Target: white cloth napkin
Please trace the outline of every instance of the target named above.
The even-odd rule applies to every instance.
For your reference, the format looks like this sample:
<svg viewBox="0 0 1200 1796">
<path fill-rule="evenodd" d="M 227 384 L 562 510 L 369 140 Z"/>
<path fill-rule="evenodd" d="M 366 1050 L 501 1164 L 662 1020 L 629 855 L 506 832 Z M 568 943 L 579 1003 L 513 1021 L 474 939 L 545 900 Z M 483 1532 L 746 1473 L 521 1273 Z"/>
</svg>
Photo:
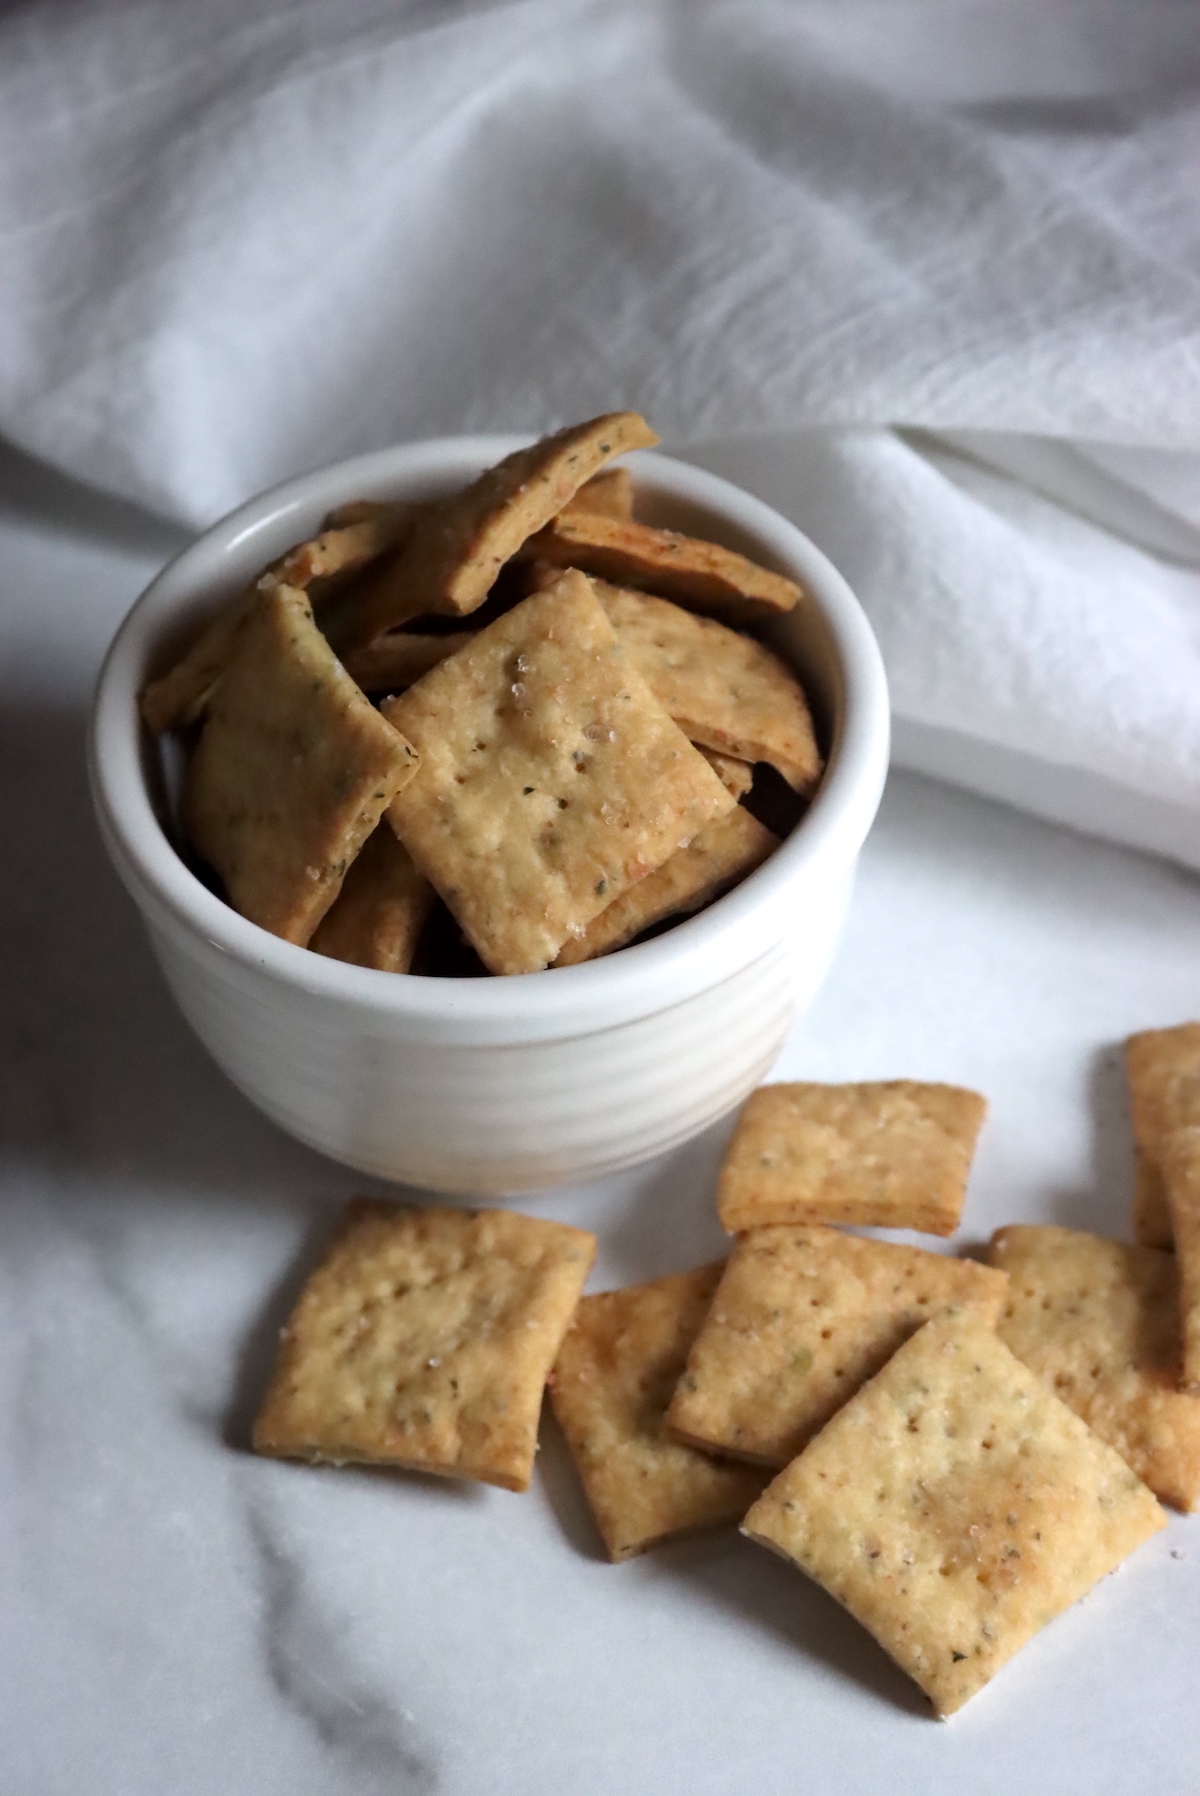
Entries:
<svg viewBox="0 0 1200 1796">
<path fill-rule="evenodd" d="M 524 0 L 492 4 L 327 0 L 98 0 L 72 7 L 45 0 L 0 15 L 0 432 L 76 476 L 198 525 L 287 474 L 391 441 L 469 429 L 535 430 L 622 404 L 645 410 L 670 446 L 739 477 L 790 514 L 838 561 L 873 616 L 892 680 L 900 759 L 1200 866 L 1200 513 L 1200 41 L 1191 0 Z"/>
</svg>

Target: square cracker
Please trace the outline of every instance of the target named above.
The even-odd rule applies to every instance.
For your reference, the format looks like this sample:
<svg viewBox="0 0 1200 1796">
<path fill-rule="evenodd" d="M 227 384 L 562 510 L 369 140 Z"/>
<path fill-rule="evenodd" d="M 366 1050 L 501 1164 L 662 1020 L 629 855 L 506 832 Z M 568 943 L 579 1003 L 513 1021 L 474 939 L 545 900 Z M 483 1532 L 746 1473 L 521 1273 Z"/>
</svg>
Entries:
<svg viewBox="0 0 1200 1796">
<path fill-rule="evenodd" d="M 596 581 L 596 592 L 622 645 L 665 708 L 693 742 L 751 762 L 771 763 L 799 794 L 811 793 L 820 776 L 822 763 L 805 694 L 791 668 L 761 643 L 712 619 L 694 615 L 669 601 Z"/>
<path fill-rule="evenodd" d="M 574 567 L 619 586 L 651 590 L 690 610 L 726 616 L 735 622 L 753 622 L 792 610 L 804 595 L 794 582 L 720 545 L 626 519 L 611 518 L 572 504 L 525 543 L 521 556 L 563 567 Z"/>
<path fill-rule="evenodd" d="M 307 1282 L 283 1335 L 277 1365 L 252 1435 L 259 1453 L 316 1462 L 375 1464 L 473 1478 L 521 1492 L 530 1484 L 544 1384 L 594 1257 L 595 1236 L 565 1225 L 504 1211 L 444 1208 L 410 1209 L 362 1199 L 349 1205 L 329 1252 Z"/>
<path fill-rule="evenodd" d="M 1010 1293 L 996 1330 L 1012 1350 L 1102 1438 L 1110 1443 L 1158 1496 L 1182 1510 L 1192 1510 L 1200 1500 L 1200 1399 L 1177 1390 L 1181 1367 L 1178 1268 L 1172 1254 L 1054 1226 L 1011 1225 L 995 1232 L 989 1254 L 992 1264 L 1010 1272 Z"/>
<path fill-rule="evenodd" d="M 1200 1125 L 1200 1023 L 1191 1022 L 1173 1027 L 1139 1032 L 1126 1039 L 1125 1050 L 1132 1124 L 1137 1148 L 1134 1205 L 1134 1230 L 1136 1239 L 1145 1246 L 1170 1247 L 1172 1240 L 1170 1211 L 1159 1165 L 1159 1147 L 1168 1130 Z"/>
<path fill-rule="evenodd" d="M 621 1561 L 683 1533 L 740 1519 L 763 1488 L 764 1473 L 743 1465 L 723 1464 L 665 1437 L 662 1416 L 721 1273 L 719 1264 L 582 1299 L 564 1339 L 550 1381 L 550 1402 L 568 1443 L 611 1561 Z"/>
<path fill-rule="evenodd" d="M 586 961 L 621 948 L 647 928 L 678 913 L 698 911 L 763 862 L 779 846 L 778 838 L 739 804 L 725 816 L 706 826 L 693 840 L 603 910 L 582 933 L 569 939 L 553 964 L 560 967 Z"/>
<path fill-rule="evenodd" d="M 1163 1184 L 1168 1199 L 1178 1271 L 1182 1347 L 1180 1388 L 1200 1397 L 1200 1127 L 1171 1130 L 1161 1140 L 1159 1152 Z"/>
<path fill-rule="evenodd" d="M 503 565 L 615 456 L 658 443 L 658 437 L 637 412 L 607 414 L 563 430 L 509 456 L 480 475 L 469 487 L 429 506 L 405 544 L 360 599 L 352 640 L 364 643 L 403 620 L 428 612 L 462 616 L 474 611 L 486 597 Z"/>
<path fill-rule="evenodd" d="M 977 1263 L 824 1228 L 775 1225 L 740 1234 L 667 1413 L 667 1431 L 695 1446 L 782 1468 L 917 1328 L 945 1305 L 969 1308 L 993 1325 L 1006 1299 L 1007 1276 Z"/>
<path fill-rule="evenodd" d="M 403 695 L 384 704 L 383 715 L 416 744 L 423 758 L 421 771 L 388 811 L 390 821 L 492 972 L 517 973 L 542 969 L 605 907 L 735 805 L 733 798 L 627 662 L 586 578 L 570 572 L 502 616 Z"/>
<path fill-rule="evenodd" d="M 216 684 L 235 653 L 240 636 L 255 611 L 259 593 L 266 587 L 281 585 L 304 591 L 317 587 L 323 596 L 400 542 L 415 522 L 418 507 L 399 503 L 373 506 L 367 515 L 351 518 L 340 524 L 328 520 L 317 537 L 299 543 L 266 569 L 256 583 L 224 607 L 202 633 L 188 653 L 161 678 L 147 684 L 139 698 L 143 719 L 156 734 L 186 727 L 203 715 Z"/>
<path fill-rule="evenodd" d="M 987 1102 L 974 1091 L 943 1084 L 899 1080 L 856 1084 L 777 1083 L 758 1088 L 743 1107 L 720 1174 L 717 1208 L 724 1227 L 732 1232 L 778 1222 L 823 1222 L 913 1229 L 944 1236 L 953 1233 L 961 1213 L 975 1143 Z"/>
<path fill-rule="evenodd" d="M 340 892 L 308 943 L 310 950 L 348 963 L 394 973 L 406 973 L 410 969 L 418 938 L 433 904 L 434 892 L 386 821 L 378 825 L 347 872 Z"/>
<path fill-rule="evenodd" d="M 846 1608 L 929 1697 L 938 1715 L 948 1716 L 974 1695 L 1021 1646 L 1166 1523 L 1159 1504 L 1116 1454 L 1049 1393 L 978 1317 L 950 1313 L 931 1320 L 913 1336 L 772 1484 L 744 1520 L 743 1532 L 796 1564 Z"/>
<path fill-rule="evenodd" d="M 184 826 L 195 849 L 222 877 L 230 903 L 247 918 L 287 940 L 304 946 L 339 892 L 345 873 L 396 792 L 417 770 L 417 755 L 405 738 L 375 710 L 340 665 L 314 623 L 306 595 L 284 586 L 262 592 L 212 700 L 210 712 L 190 765 L 184 799 Z"/>
</svg>

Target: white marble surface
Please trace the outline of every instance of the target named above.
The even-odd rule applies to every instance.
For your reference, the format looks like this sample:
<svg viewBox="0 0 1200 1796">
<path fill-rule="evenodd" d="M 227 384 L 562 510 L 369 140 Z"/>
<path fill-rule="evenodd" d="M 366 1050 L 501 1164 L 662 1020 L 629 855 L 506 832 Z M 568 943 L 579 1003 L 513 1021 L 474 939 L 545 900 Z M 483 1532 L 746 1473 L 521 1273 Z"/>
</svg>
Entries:
<svg viewBox="0 0 1200 1796">
<path fill-rule="evenodd" d="M 1200 1520 L 1182 1518 L 1039 1637 L 960 1715 L 943 1726 L 864 1634 L 813 1586 L 734 1534 L 694 1540 L 615 1569 L 602 1562 L 561 1444 L 550 1428 L 529 1495 L 255 1461 L 246 1432 L 291 1293 L 334 1209 L 365 1182 L 288 1142 L 223 1082 L 177 1017 L 91 825 L 81 747 L 88 688 L 108 634 L 173 540 L 165 532 L 13 460 L 0 460 L 2 714 L 0 1312 L 0 1788 L 8 1795 L 373 1796 L 377 1792 L 670 1796 L 670 1792 L 795 1792 L 1194 1796 L 1200 1785 Z M 977 1085 L 993 1099 L 965 1217 L 964 1241 L 1010 1219 L 1051 1219 L 1126 1234 L 1131 1162 L 1116 1044 L 1127 1031 L 1200 1013 L 1200 880 L 910 776 L 895 777 L 866 852 L 848 932 L 828 986 L 781 1059 L 782 1076 L 930 1076 Z M 594 1289 L 690 1265 L 720 1247 L 711 1198 L 723 1127 L 666 1160 L 601 1185 L 542 1196 L 527 1207 L 599 1230 Z"/>
</svg>

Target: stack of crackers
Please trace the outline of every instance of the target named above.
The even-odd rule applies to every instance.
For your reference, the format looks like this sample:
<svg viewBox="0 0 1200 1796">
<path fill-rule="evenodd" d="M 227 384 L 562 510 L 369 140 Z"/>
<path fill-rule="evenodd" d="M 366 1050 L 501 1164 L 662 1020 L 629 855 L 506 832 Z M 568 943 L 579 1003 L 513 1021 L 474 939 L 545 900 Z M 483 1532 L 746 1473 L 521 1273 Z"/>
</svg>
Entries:
<svg viewBox="0 0 1200 1796">
<path fill-rule="evenodd" d="M 629 475 L 613 458 L 658 440 L 637 413 L 614 413 L 562 431 L 490 468 L 465 490 L 420 504 L 353 503 L 329 515 L 319 535 L 274 562 L 141 697 L 142 716 L 155 732 L 180 731 L 190 748 L 182 818 L 188 845 L 238 912 L 284 939 L 341 960 L 394 972 L 465 970 L 438 961 L 436 911 L 445 909 L 477 959 L 471 971 L 513 974 L 595 958 L 708 903 L 759 865 L 779 843 L 754 789 L 772 782 L 792 799 L 782 814 L 790 828 L 823 770 L 806 696 L 791 669 L 752 632 L 803 600 L 794 582 L 724 547 L 638 522 Z"/>
<path fill-rule="evenodd" d="M 299 1303 L 255 1435 L 258 1450 L 313 1459 L 360 1460 L 477 1477 L 522 1490 L 529 1482 L 544 1384 L 610 1557 L 619 1561 L 698 1528 L 729 1522 L 805 1571 L 845 1605 L 946 1716 L 979 1690 L 1021 1645 L 1166 1523 L 1158 1498 L 1186 1510 L 1200 1503 L 1200 1402 L 1181 1342 L 1180 1276 L 1188 1290 L 1193 1162 L 1185 1151 L 1200 1123 L 1200 1025 L 1135 1037 L 1128 1046 L 1135 1123 L 1142 1162 L 1162 1179 L 1178 1253 L 1053 1227 L 1009 1226 L 994 1235 L 987 1265 L 845 1230 L 864 1227 L 911 1228 L 947 1237 L 958 1226 L 985 1100 L 964 1088 L 905 1080 L 849 1085 L 779 1084 L 762 1087 L 744 1105 L 719 1177 L 718 1214 L 736 1239 L 728 1260 L 620 1290 L 580 1297 L 596 1243 L 580 1231 L 499 1211 L 407 1210 L 359 1204 Z"/>
</svg>

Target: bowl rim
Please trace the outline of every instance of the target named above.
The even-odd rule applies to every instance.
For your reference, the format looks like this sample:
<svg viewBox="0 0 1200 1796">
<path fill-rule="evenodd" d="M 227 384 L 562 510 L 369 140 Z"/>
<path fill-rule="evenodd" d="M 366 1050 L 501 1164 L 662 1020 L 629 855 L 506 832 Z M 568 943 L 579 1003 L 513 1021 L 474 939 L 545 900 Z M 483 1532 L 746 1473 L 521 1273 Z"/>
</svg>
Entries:
<svg viewBox="0 0 1200 1796">
<path fill-rule="evenodd" d="M 532 439 L 522 436 L 474 435 L 439 438 L 375 451 L 281 483 L 227 514 L 166 564 L 134 603 L 113 639 L 96 682 L 88 738 L 89 777 L 102 833 L 119 874 L 153 925 L 226 956 L 231 972 L 251 968 L 296 990 L 378 1014 L 494 1027 L 505 1018 L 521 1019 L 520 1035 L 558 1028 L 573 1017 L 602 1028 L 679 1001 L 730 976 L 785 934 L 800 889 L 829 865 L 850 867 L 876 813 L 887 769 L 890 715 L 882 660 L 869 623 L 844 579 L 811 540 L 770 506 L 723 478 L 657 451 L 640 451 L 623 459 L 655 496 L 698 505 L 757 539 L 804 588 L 823 616 L 839 662 L 842 707 L 825 774 L 807 815 L 764 865 L 713 905 L 653 940 L 580 965 L 496 978 L 457 979 L 392 973 L 340 963 L 278 938 L 243 917 L 210 891 L 183 862 L 158 821 L 144 776 L 137 696 L 154 642 L 183 603 L 214 583 L 224 565 L 236 579 L 250 574 L 313 526 L 324 512 L 354 496 L 416 496 L 419 486 L 462 473 L 467 478 Z M 279 542 L 259 556 L 257 539 Z"/>
</svg>

